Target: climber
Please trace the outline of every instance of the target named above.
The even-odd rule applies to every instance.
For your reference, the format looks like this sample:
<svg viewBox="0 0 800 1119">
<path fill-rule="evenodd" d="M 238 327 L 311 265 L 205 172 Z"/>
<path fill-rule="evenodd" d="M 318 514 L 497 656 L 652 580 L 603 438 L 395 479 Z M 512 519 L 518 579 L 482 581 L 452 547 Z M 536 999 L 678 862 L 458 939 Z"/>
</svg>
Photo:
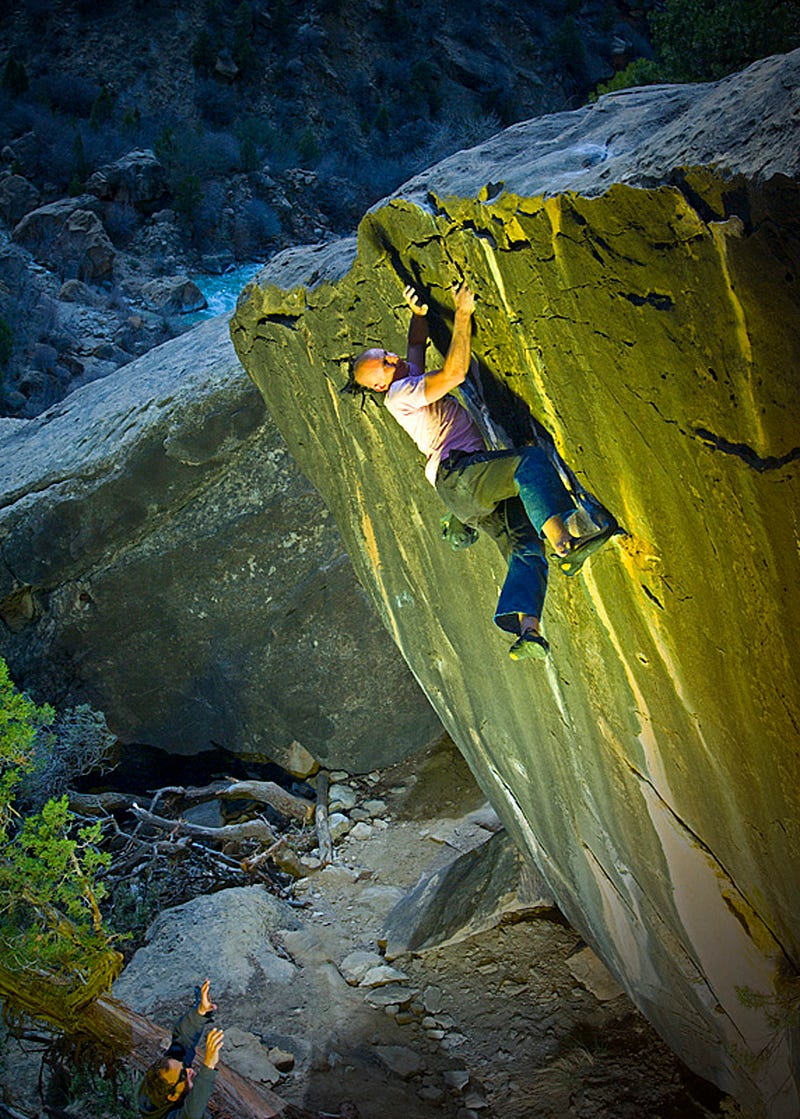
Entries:
<svg viewBox="0 0 800 1119">
<path fill-rule="evenodd" d="M 202 1119 L 213 1090 L 220 1050 L 224 1035 L 221 1029 L 212 1028 L 207 1035 L 203 1063 L 196 1074 L 192 1067 L 196 1048 L 206 1023 L 212 1020 L 211 1012 L 217 1008 L 209 999 L 210 981 L 208 977 L 196 991 L 195 1005 L 175 1024 L 170 1047 L 147 1071 L 139 1088 L 137 1099 L 139 1114 L 142 1119 Z"/>
<path fill-rule="evenodd" d="M 508 653 L 513 660 L 546 658 L 550 647 L 539 629 L 548 571 L 541 537 L 552 547 L 557 565 L 566 575 L 576 574 L 586 559 L 617 531 L 616 523 L 584 536 L 577 531 L 576 507 L 545 451 L 535 445 L 506 450 L 487 450 L 482 434 L 467 411 L 450 392 L 465 381 L 471 359 L 471 323 L 476 296 L 464 283 L 454 289 L 455 317 L 450 343 L 441 369 L 425 373 L 425 354 L 428 337 L 427 304 L 421 303 L 413 287 L 406 286 L 403 297 L 411 312 L 406 359 L 379 347 L 366 350 L 355 359 L 345 392 L 385 394 L 385 406 L 426 456 L 425 474 L 453 516 L 445 530 L 454 547 L 466 546 L 479 528 L 496 540 L 508 561 L 508 571 L 493 618 L 500 629 L 517 636 Z"/>
</svg>

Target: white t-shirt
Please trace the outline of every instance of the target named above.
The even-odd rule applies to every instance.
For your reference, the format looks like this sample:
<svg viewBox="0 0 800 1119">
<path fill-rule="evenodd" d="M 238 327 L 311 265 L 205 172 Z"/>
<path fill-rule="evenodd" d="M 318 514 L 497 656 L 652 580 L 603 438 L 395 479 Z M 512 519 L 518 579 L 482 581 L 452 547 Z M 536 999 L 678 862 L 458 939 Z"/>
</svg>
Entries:
<svg viewBox="0 0 800 1119">
<path fill-rule="evenodd" d="M 467 412 L 452 395 L 448 394 L 428 405 L 425 400 L 425 375 L 415 371 L 412 375 L 392 383 L 385 395 L 386 407 L 414 441 L 426 458 L 425 475 L 434 486 L 439 463 L 455 450 L 470 452 L 485 450 L 485 443 L 479 430 Z"/>
</svg>

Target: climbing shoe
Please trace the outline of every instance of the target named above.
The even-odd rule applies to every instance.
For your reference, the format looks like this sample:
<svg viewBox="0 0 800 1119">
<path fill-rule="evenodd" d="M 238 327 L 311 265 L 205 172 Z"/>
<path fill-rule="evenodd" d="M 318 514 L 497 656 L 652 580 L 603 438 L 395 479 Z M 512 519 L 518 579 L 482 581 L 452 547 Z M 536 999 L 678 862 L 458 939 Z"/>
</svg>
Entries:
<svg viewBox="0 0 800 1119">
<path fill-rule="evenodd" d="M 543 636 L 527 631 L 519 636 L 509 650 L 509 655 L 512 660 L 533 659 L 543 660 L 549 652 L 549 644 Z"/>
<path fill-rule="evenodd" d="M 567 556 L 555 556 L 558 567 L 565 575 L 572 576 L 578 573 L 586 560 L 613 536 L 621 531 L 615 523 L 607 526 L 594 535 L 576 539 Z"/>
</svg>

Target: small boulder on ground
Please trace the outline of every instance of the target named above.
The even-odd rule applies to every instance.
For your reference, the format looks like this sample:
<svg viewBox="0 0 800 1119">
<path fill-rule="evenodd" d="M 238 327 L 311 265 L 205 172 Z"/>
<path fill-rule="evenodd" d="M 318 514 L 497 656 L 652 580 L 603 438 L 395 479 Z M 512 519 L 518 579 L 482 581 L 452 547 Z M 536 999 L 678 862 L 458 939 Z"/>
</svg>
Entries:
<svg viewBox="0 0 800 1119">
<path fill-rule="evenodd" d="M 610 1001 L 624 994 L 623 989 L 605 965 L 589 947 L 585 947 L 567 959 L 567 965 L 573 977 L 595 996 L 601 1002 Z"/>
<path fill-rule="evenodd" d="M 207 301 L 197 285 L 185 275 L 154 279 L 143 285 L 141 293 L 145 309 L 169 315 L 190 313 L 205 309 L 207 305 Z"/>
<path fill-rule="evenodd" d="M 384 962 L 383 958 L 377 953 L 364 950 L 355 950 L 344 957 L 338 969 L 349 985 L 358 986 L 368 971 L 381 966 Z"/>
</svg>

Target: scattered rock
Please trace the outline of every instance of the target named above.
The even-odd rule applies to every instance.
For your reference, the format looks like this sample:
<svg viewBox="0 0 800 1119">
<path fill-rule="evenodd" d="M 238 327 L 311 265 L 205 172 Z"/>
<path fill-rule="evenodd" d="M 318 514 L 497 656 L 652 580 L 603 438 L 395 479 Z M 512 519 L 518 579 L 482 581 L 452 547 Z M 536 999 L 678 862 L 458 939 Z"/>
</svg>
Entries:
<svg viewBox="0 0 800 1119">
<path fill-rule="evenodd" d="M 444 1074 L 444 1080 L 447 1086 L 456 1091 L 463 1092 L 469 1084 L 470 1078 L 470 1073 L 466 1070 L 460 1069 L 458 1070 L 447 1070 Z"/>
<path fill-rule="evenodd" d="M 284 1073 L 290 1072 L 294 1068 L 296 1060 L 294 1053 L 275 1047 L 271 1047 L 268 1052 L 268 1057 L 272 1064 L 279 1072 Z"/>
<path fill-rule="evenodd" d="M 224 1061 L 242 1076 L 249 1080 L 265 1083 L 272 1087 L 281 1079 L 281 1073 L 273 1063 L 270 1054 L 254 1034 L 234 1026 L 225 1027 L 224 1052 Z"/>
<path fill-rule="evenodd" d="M 358 986 L 368 971 L 381 966 L 384 962 L 382 957 L 376 953 L 367 951 L 357 950 L 348 954 L 339 965 L 339 970 L 349 985 Z"/>
<path fill-rule="evenodd" d="M 183 817 L 187 822 L 208 827 L 220 827 L 224 825 L 225 821 L 221 805 L 219 801 L 215 799 L 191 806 L 183 813 Z"/>
<path fill-rule="evenodd" d="M 239 73 L 239 68 L 235 62 L 230 51 L 226 47 L 219 52 L 216 59 L 214 69 L 216 73 L 232 82 Z"/>
<path fill-rule="evenodd" d="M 611 974 L 605 965 L 588 946 L 567 958 L 567 965 L 574 978 L 590 991 L 601 1002 L 613 1000 L 623 994 L 623 989 Z"/>
<path fill-rule="evenodd" d="M 368 970 L 360 981 L 359 985 L 363 987 L 380 987 L 387 984 L 405 982 L 409 979 L 405 973 L 382 963 L 378 966 L 373 967 Z"/>
<path fill-rule="evenodd" d="M 329 817 L 329 825 L 331 837 L 334 842 L 346 836 L 351 830 L 352 824 L 348 817 L 340 812 L 334 812 Z"/>
<path fill-rule="evenodd" d="M 356 822 L 349 833 L 353 839 L 360 840 L 365 840 L 370 838 L 373 834 L 373 829 L 369 824 L 364 821 Z"/>
<path fill-rule="evenodd" d="M 328 803 L 330 812 L 337 812 L 348 811 L 356 805 L 357 801 L 357 795 L 354 789 L 347 785 L 341 784 L 331 784 L 329 791 L 329 796 Z"/>
<path fill-rule="evenodd" d="M 446 1094 L 444 1090 L 438 1085 L 430 1084 L 432 1085 L 424 1085 L 418 1089 L 417 1094 L 420 1099 L 436 1104 L 440 1104 L 444 1101 Z"/>
<path fill-rule="evenodd" d="M 374 1051 L 379 1060 L 387 1069 L 403 1079 L 408 1080 L 424 1071 L 426 1065 L 425 1061 L 418 1053 L 404 1046 L 376 1046 Z"/>
<path fill-rule="evenodd" d="M 294 777 L 305 778 L 315 774 L 319 768 L 319 762 L 299 741 L 293 740 L 289 745 L 285 759 L 284 766 Z"/>
<path fill-rule="evenodd" d="M 369 989 L 365 995 L 365 1002 L 375 1008 L 387 1009 L 395 1006 L 397 1013 L 402 1008 L 407 1007 L 415 997 L 416 992 L 411 988 L 394 985 Z"/>
<path fill-rule="evenodd" d="M 422 994 L 422 1003 L 426 1011 L 431 1015 L 437 1015 L 442 1008 L 443 1004 L 443 994 L 441 989 L 436 986 L 427 986 Z"/>
</svg>

